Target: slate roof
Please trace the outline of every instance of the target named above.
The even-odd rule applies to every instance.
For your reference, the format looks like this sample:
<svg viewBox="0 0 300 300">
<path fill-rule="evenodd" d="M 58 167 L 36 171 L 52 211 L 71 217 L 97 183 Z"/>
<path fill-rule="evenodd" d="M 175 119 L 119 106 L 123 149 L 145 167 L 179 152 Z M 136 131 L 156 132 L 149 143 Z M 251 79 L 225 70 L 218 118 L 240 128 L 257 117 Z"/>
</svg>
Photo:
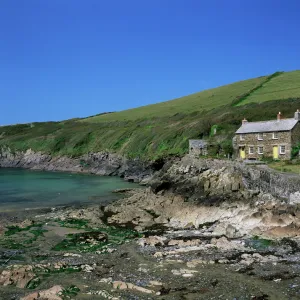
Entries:
<svg viewBox="0 0 300 300">
<path fill-rule="evenodd" d="M 242 125 L 236 132 L 238 134 L 251 133 L 270 132 L 285 131 L 289 131 L 293 129 L 296 124 L 299 121 L 293 118 L 288 119 L 274 120 L 270 121 L 256 122 L 248 122 Z"/>
<path fill-rule="evenodd" d="M 189 140 L 190 147 L 199 148 L 203 148 L 207 146 L 207 142 L 204 140 Z"/>
</svg>

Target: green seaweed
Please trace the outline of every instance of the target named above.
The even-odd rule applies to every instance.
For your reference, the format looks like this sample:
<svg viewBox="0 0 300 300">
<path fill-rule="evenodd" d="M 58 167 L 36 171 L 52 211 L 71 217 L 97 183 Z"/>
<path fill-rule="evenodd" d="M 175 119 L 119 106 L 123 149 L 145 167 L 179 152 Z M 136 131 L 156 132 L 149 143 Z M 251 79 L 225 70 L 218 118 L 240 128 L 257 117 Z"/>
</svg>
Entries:
<svg viewBox="0 0 300 300">
<path fill-rule="evenodd" d="M 41 279 L 38 277 L 36 277 L 34 278 L 28 282 L 28 283 L 26 287 L 28 289 L 34 289 L 38 287 L 41 282 Z"/>
<path fill-rule="evenodd" d="M 273 245 L 274 243 L 274 241 L 267 239 L 260 238 L 259 236 L 254 236 L 253 238 L 248 240 L 246 244 L 251 247 L 258 250 L 259 249 L 265 249 Z"/>
<path fill-rule="evenodd" d="M 36 227 L 40 225 L 41 224 L 33 224 L 31 225 L 30 225 L 26 227 L 22 228 L 18 226 L 9 226 L 5 227 L 8 229 L 5 232 L 5 236 L 10 236 L 23 231 L 29 231 L 32 227 Z"/>
<path fill-rule="evenodd" d="M 67 235 L 67 238 L 63 240 L 52 248 L 52 250 L 57 251 L 69 251 L 90 252 L 94 252 L 102 249 L 104 253 L 108 246 L 111 246 L 123 244 L 125 242 L 141 236 L 138 232 L 128 229 L 123 229 L 112 227 L 103 227 L 101 228 L 95 228 L 91 231 L 97 232 L 101 232 L 106 233 L 108 237 L 108 241 L 96 241 L 93 243 L 83 243 L 80 238 L 82 234 L 81 233 L 71 234 Z"/>
<path fill-rule="evenodd" d="M 0 241 L 0 245 L 5 248 L 10 249 L 23 249 L 28 247 L 40 237 L 44 235 L 44 233 L 48 230 L 42 229 L 43 223 L 38 223 L 40 224 L 35 224 L 28 226 L 24 228 L 21 228 L 17 226 L 11 226 L 7 227 L 9 231 L 6 231 L 4 236 Z"/>
<path fill-rule="evenodd" d="M 32 235 L 33 233 L 33 237 L 29 238 L 29 239 L 24 241 L 24 244 L 31 244 L 37 240 L 40 236 L 44 236 L 44 232 L 45 232 L 49 231 L 41 228 L 36 228 L 38 229 L 33 229 L 29 231 Z"/>
<path fill-rule="evenodd" d="M 67 299 L 71 299 L 71 297 L 73 297 L 77 296 L 77 295 L 80 291 L 80 290 L 77 286 L 73 285 L 69 287 L 65 289 L 63 289 L 63 290 L 60 295 L 61 295 L 61 296 L 64 300 Z"/>
<path fill-rule="evenodd" d="M 58 220 L 56 221 L 60 226 L 70 228 L 76 228 L 78 229 L 87 228 L 88 226 L 89 221 L 88 220 L 78 219 L 68 219 L 64 220 Z"/>
</svg>

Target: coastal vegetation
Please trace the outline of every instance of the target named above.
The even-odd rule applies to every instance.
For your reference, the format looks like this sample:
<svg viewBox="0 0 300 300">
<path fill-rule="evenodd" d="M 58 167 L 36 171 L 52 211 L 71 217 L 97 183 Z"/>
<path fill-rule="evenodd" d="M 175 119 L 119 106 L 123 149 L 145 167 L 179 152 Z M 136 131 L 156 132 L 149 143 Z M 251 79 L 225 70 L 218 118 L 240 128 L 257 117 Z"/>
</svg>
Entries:
<svg viewBox="0 0 300 300">
<path fill-rule="evenodd" d="M 29 149 L 42 152 L 56 156 L 65 155 L 71 157 L 77 157 L 90 152 L 108 151 L 118 153 L 133 158 L 156 160 L 171 155 L 184 155 L 188 150 L 188 139 L 206 138 L 216 144 L 215 155 L 221 151 L 225 155 L 232 153 L 231 140 L 235 131 L 241 125 L 241 120 L 245 117 L 250 121 L 274 119 L 279 110 L 283 115 L 289 118 L 300 105 L 300 71 L 292 72 L 277 72 L 270 75 L 238 82 L 173 100 L 124 111 L 97 115 L 89 118 L 68 120 L 60 122 L 44 122 L 0 127 L 0 147 L 8 147 L 13 151 L 25 151 Z"/>
</svg>

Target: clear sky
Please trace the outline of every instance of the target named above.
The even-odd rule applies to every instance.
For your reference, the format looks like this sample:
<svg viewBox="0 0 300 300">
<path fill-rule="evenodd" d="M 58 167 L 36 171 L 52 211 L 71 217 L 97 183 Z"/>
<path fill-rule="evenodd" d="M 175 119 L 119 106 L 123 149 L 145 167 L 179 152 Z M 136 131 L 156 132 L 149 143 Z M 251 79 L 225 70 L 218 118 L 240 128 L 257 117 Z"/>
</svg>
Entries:
<svg viewBox="0 0 300 300">
<path fill-rule="evenodd" d="M 36 121 L 60 120 L 76 117 L 83 117 L 107 111 L 116 111 L 171 99 L 209 88 L 240 80 L 272 73 L 276 71 L 286 71 L 300 69 L 300 41 L 299 37 L 300 21 L 300 0 L 294 0 L 35 0 L 0 0 L 0 125 Z"/>
</svg>

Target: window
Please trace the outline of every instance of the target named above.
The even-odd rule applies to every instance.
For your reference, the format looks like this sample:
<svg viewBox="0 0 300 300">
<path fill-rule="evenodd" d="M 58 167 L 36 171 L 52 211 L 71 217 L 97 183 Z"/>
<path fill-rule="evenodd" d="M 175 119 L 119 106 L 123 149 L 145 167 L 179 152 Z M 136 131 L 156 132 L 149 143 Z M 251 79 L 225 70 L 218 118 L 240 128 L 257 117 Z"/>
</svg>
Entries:
<svg viewBox="0 0 300 300">
<path fill-rule="evenodd" d="M 254 154 L 254 147 L 253 146 L 249 146 L 249 154 Z"/>
<path fill-rule="evenodd" d="M 263 133 L 258 133 L 258 140 L 263 140 Z"/>
<path fill-rule="evenodd" d="M 242 134 L 240 136 L 240 141 L 244 141 L 245 140 L 245 136 L 246 135 Z"/>
<path fill-rule="evenodd" d="M 272 140 L 273 139 L 278 139 L 278 132 L 273 132 Z"/>
<path fill-rule="evenodd" d="M 280 148 L 280 154 L 285 154 L 286 152 L 286 146 L 285 145 L 281 145 Z"/>
<path fill-rule="evenodd" d="M 258 154 L 263 154 L 263 146 L 259 146 L 258 149 Z"/>
</svg>

